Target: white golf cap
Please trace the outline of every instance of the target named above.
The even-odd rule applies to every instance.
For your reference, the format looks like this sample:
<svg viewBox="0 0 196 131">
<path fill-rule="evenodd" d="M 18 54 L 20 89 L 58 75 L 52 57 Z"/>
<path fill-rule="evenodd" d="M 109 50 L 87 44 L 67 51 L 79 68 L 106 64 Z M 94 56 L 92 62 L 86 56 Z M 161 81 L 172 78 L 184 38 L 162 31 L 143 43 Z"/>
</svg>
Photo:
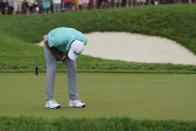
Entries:
<svg viewBox="0 0 196 131">
<path fill-rule="evenodd" d="M 72 43 L 72 44 L 68 53 L 68 57 L 72 60 L 75 61 L 78 56 L 78 55 L 82 53 L 84 49 L 84 45 L 81 41 L 77 40 L 74 40 Z"/>
</svg>

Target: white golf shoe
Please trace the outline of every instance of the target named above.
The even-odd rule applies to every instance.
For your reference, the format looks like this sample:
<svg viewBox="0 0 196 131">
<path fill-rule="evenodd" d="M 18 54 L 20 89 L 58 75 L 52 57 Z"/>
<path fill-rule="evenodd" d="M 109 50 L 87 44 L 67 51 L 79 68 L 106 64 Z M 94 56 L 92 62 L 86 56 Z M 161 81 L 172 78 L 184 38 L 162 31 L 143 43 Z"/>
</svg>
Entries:
<svg viewBox="0 0 196 131">
<path fill-rule="evenodd" d="M 60 104 L 59 104 L 54 100 L 49 100 L 51 101 L 47 101 L 45 106 L 46 108 L 57 109 L 61 107 Z"/>
<path fill-rule="evenodd" d="M 79 108 L 83 108 L 87 105 L 84 103 L 83 103 L 79 100 L 74 100 L 72 101 L 71 99 L 68 106 L 71 107 Z"/>
</svg>

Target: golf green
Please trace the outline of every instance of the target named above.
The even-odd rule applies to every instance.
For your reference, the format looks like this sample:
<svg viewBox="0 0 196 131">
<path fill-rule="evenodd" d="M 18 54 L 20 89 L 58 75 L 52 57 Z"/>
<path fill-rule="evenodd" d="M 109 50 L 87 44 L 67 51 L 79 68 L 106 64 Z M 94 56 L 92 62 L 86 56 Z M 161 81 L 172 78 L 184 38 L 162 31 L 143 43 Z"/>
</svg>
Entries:
<svg viewBox="0 0 196 131">
<path fill-rule="evenodd" d="M 67 83 L 66 74 L 62 73 L 58 73 L 56 77 L 55 90 L 55 100 L 62 105 L 62 108 L 56 110 L 52 109 L 46 109 L 44 108 L 46 96 L 45 95 L 45 74 L 36 75 L 28 73 L 0 73 L 0 116 L 39 116 L 49 118 L 55 118 L 60 116 L 71 117 L 85 117 L 89 118 L 94 117 L 121 117 L 125 116 L 140 119 L 161 119 L 196 120 L 196 74 L 141 74 L 99 73 L 78 73 L 78 91 L 80 99 L 86 103 L 88 107 L 79 109 L 77 108 L 68 108 L 68 102 Z"/>
</svg>

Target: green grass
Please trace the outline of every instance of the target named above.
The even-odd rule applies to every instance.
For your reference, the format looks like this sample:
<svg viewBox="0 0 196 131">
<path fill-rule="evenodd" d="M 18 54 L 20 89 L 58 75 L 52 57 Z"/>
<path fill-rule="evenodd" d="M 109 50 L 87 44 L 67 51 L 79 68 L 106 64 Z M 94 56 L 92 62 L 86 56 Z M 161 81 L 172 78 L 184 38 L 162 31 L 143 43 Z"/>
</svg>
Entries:
<svg viewBox="0 0 196 131">
<path fill-rule="evenodd" d="M 56 130 L 61 131 L 59 130 L 68 131 L 194 131 L 196 128 L 196 121 L 185 121 L 163 120 L 159 121 L 147 120 L 137 120 L 129 118 L 105 118 L 91 119 L 83 118 L 73 119 L 61 118 L 49 120 L 40 118 L 28 117 L 0 117 L 0 131 L 6 131 L 4 130 L 15 131 L 28 131 L 26 130 L 35 131 L 52 131 Z"/>
<path fill-rule="evenodd" d="M 196 103 L 195 105 L 196 97 L 196 74 L 129 74 L 111 73 L 113 74 L 105 73 L 78 73 L 78 91 L 81 100 L 87 103 L 87 107 L 83 109 L 77 109 L 69 108 L 68 105 L 69 97 L 68 99 L 66 74 L 62 73 L 58 73 L 56 79 L 55 98 L 63 107 L 57 110 L 45 109 L 44 107 L 46 98 L 45 93 L 45 74 L 37 75 L 26 73 L 14 74 L 10 73 L 4 74 L 0 73 L 0 101 L 1 105 L 0 112 L 0 116 L 28 116 L 50 118 L 66 117 L 69 118 L 84 118 L 117 117 L 129 117 L 137 119 L 143 119 L 166 120 L 170 119 L 179 120 L 195 120 L 196 116 Z"/>
<path fill-rule="evenodd" d="M 104 10 L 86 11 L 71 13 L 61 13 L 46 15 L 45 14 L 35 15 L 0 16 L 0 103 L 0 131 L 10 130 L 19 131 L 33 130 L 37 131 L 42 130 L 78 130 L 82 131 L 103 130 L 108 130 L 125 131 L 129 130 L 156 131 L 158 130 L 163 131 L 172 130 L 177 131 L 181 130 L 185 131 L 196 130 L 196 103 L 196 87 L 196 74 L 157 74 L 160 73 L 196 73 L 196 66 L 190 66 L 167 64 L 153 64 L 106 60 L 81 55 L 77 61 L 77 66 L 78 72 L 92 72 L 90 73 L 78 73 L 78 90 L 81 100 L 87 103 L 86 109 L 73 109 L 68 107 L 67 84 L 65 74 L 57 74 L 55 93 L 55 99 L 63 106 L 58 110 L 50 110 L 44 108 L 45 100 L 45 74 L 41 74 L 37 77 L 33 73 L 35 66 L 38 65 L 41 72 L 45 72 L 45 62 L 43 48 L 39 47 L 34 44 L 42 41 L 42 36 L 55 27 L 65 26 L 75 28 L 85 33 L 100 31 L 130 32 L 163 37 L 176 41 L 196 54 L 196 14 L 196 5 L 168 5 L 127 8 Z M 150 74 L 110 73 L 92 73 L 95 72 L 127 72 L 158 73 L 156 74 Z M 60 62 L 58 66 L 58 72 L 64 72 L 65 68 Z M 28 73 L 1 73 L 3 72 L 32 72 Z"/>
<path fill-rule="evenodd" d="M 196 26 L 195 24 L 196 18 L 195 14 L 196 10 L 196 5 L 171 5 L 151 6 L 131 8 L 111 9 L 107 10 L 85 11 L 70 13 L 61 13 L 46 15 L 45 14 L 35 15 L 1 16 L 0 19 L 0 72 L 33 72 L 36 65 L 39 65 L 40 71 L 45 72 L 45 62 L 43 49 L 32 44 L 42 41 L 43 34 L 44 35 L 53 28 L 62 26 L 73 27 L 85 33 L 99 31 L 114 31 L 119 32 L 123 31 L 163 37 L 165 37 L 178 42 L 196 54 Z M 100 59 L 87 56 L 80 56 L 78 60 L 77 59 L 78 72 L 145 72 L 158 73 L 196 73 L 196 66 L 189 66 L 166 64 L 156 64 L 138 63 L 118 61 L 113 61 Z M 59 73 L 65 70 L 63 65 L 59 63 Z"/>
</svg>

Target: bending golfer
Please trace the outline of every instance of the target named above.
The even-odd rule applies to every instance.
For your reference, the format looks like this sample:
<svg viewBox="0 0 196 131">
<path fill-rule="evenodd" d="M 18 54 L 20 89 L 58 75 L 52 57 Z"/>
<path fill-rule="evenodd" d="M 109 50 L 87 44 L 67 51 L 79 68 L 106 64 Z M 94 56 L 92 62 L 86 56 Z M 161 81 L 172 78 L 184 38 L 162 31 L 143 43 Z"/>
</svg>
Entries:
<svg viewBox="0 0 196 131">
<path fill-rule="evenodd" d="M 73 107 L 85 107 L 86 105 L 79 100 L 77 92 L 76 68 L 76 66 L 75 61 L 78 55 L 81 54 L 84 49 L 85 45 L 87 44 L 87 40 L 85 36 L 80 32 L 72 28 L 59 27 L 61 28 L 52 29 L 44 38 L 44 45 L 45 57 L 47 62 L 47 66 L 46 87 L 46 91 L 47 101 L 45 107 L 48 108 L 60 108 L 60 104 L 57 103 L 54 99 L 54 90 L 56 71 L 57 61 L 62 61 L 66 67 L 67 73 L 68 87 L 68 91 L 70 100 L 68 106 Z"/>
</svg>

